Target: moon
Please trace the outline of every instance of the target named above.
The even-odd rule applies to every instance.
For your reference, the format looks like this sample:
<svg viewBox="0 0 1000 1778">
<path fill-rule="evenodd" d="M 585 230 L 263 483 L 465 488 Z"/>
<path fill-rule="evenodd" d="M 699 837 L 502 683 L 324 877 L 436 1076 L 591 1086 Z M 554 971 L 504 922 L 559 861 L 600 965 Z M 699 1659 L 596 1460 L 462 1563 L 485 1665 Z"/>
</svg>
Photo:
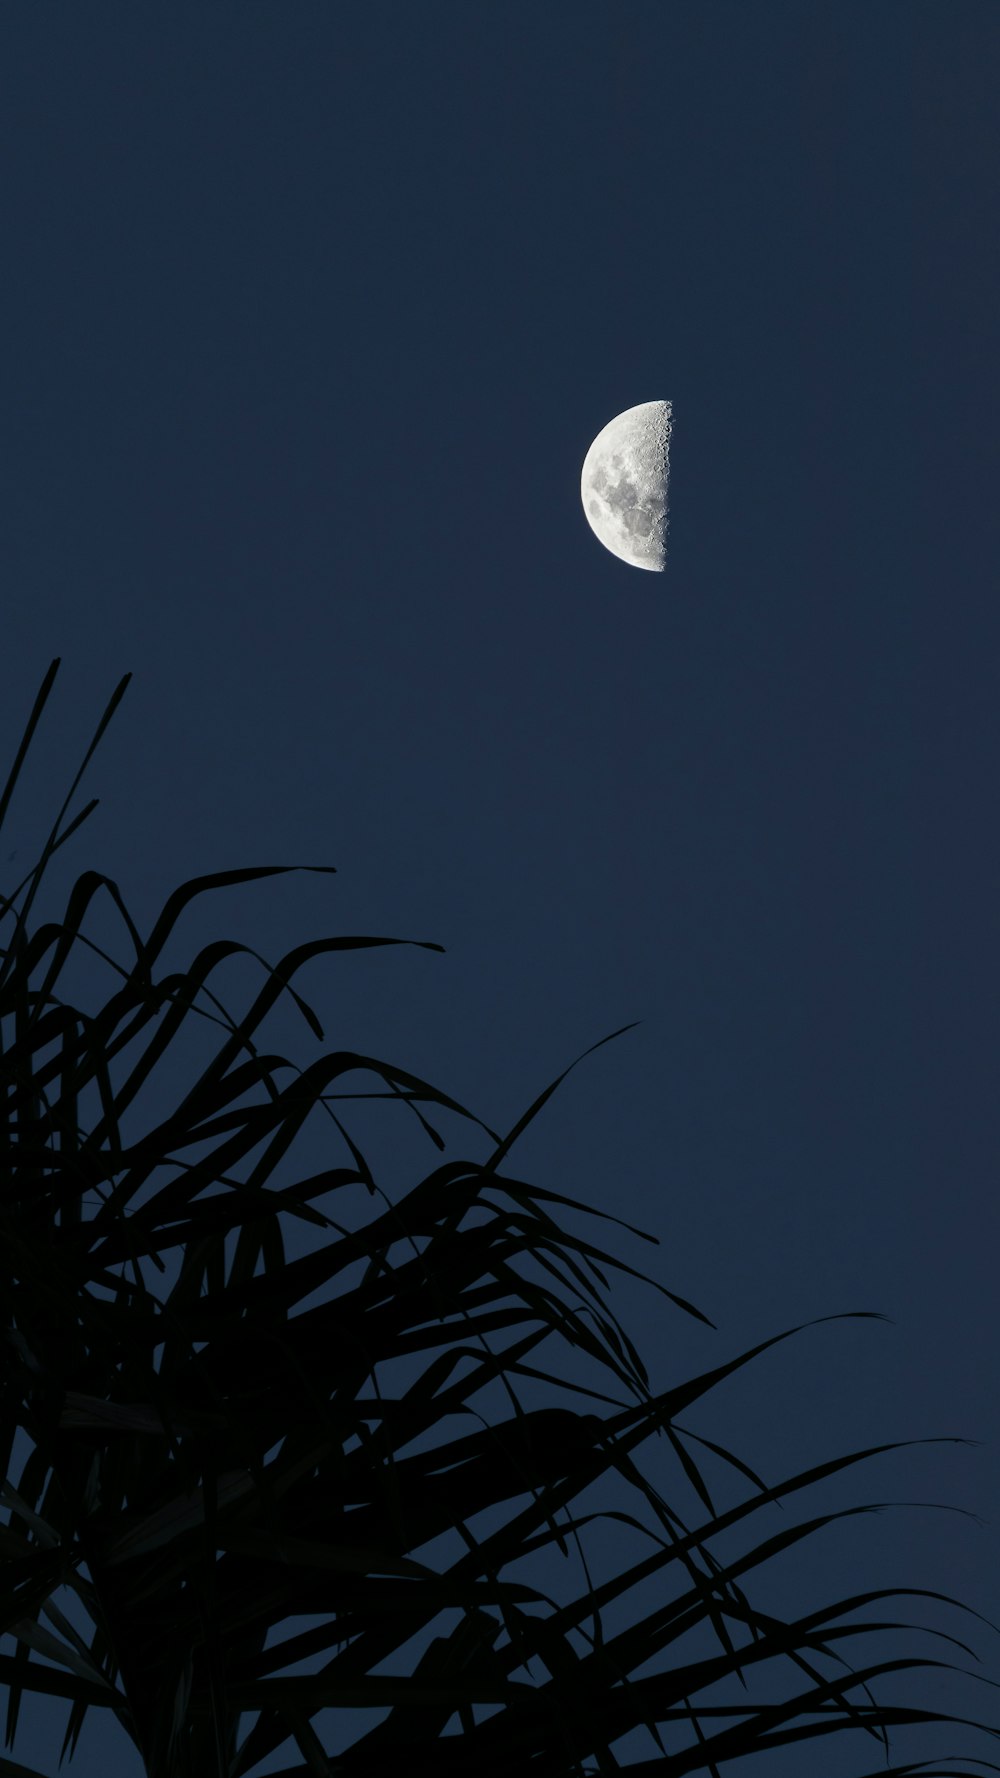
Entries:
<svg viewBox="0 0 1000 1778">
<path fill-rule="evenodd" d="M 623 411 L 604 426 L 588 449 L 581 474 L 581 497 L 587 520 L 599 541 L 621 560 L 641 569 L 661 571 L 665 568 L 669 466 L 669 443 L 672 421 L 672 403 L 665 400 L 642 403 Z"/>
</svg>

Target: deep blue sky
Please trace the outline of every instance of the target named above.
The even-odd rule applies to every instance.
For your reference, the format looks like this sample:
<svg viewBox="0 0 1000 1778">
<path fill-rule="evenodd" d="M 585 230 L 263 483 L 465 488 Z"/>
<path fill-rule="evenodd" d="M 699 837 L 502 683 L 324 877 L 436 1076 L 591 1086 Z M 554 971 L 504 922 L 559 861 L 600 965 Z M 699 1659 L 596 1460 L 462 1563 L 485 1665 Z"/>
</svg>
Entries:
<svg viewBox="0 0 1000 1778">
<path fill-rule="evenodd" d="M 774 1474 L 873 1439 L 961 1432 L 981 1440 L 854 1473 L 851 1497 L 949 1499 L 992 1521 L 914 1513 L 867 1522 L 815 1556 L 814 1599 L 848 1581 L 936 1585 L 1000 1619 L 1000 1464 L 996 1312 L 998 881 L 997 332 L 1000 9 L 977 0 L 775 4 L 762 0 L 546 0 L 128 5 L 9 5 L 0 24 L 2 575 L 0 761 L 6 767 L 49 659 L 64 657 L 42 742 L 0 845 L 4 886 L 27 865 L 118 677 L 136 676 L 86 782 L 102 805 L 65 853 L 63 884 L 91 865 L 115 877 L 141 927 L 181 878 L 247 863 L 332 862 L 339 876 L 288 878 L 206 902 L 183 926 L 178 958 L 226 929 L 275 958 L 305 937 L 350 930 L 438 940 L 447 955 L 394 949 L 316 965 L 304 984 L 331 1042 L 399 1061 L 504 1128 L 585 1045 L 634 1018 L 643 1024 L 581 1066 L 515 1152 L 521 1174 L 617 1211 L 662 1237 L 658 1252 L 623 1239 L 614 1249 L 695 1300 L 719 1325 L 702 1332 L 636 1289 L 617 1302 L 661 1386 L 809 1316 L 865 1307 L 894 1320 L 815 1329 L 722 1391 L 696 1423 Z M 579 504 L 579 470 L 589 441 L 616 412 L 658 397 L 675 403 L 667 573 L 632 571 L 595 542 Z M 63 1724 L 32 1715 L 13 1755 L 53 1771 Z M 106 1771 L 109 1742 L 86 1730 L 74 1772 Z M 959 1701 L 996 1716 L 985 1687 Z M 286 1039 L 312 1057 L 304 1025 Z"/>
</svg>

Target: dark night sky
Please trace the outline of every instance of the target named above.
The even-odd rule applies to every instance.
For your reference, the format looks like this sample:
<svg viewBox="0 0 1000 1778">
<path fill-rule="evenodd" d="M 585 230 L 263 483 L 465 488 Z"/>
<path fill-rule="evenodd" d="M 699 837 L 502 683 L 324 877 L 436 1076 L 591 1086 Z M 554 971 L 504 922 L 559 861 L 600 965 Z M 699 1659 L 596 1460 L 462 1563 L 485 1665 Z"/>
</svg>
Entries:
<svg viewBox="0 0 1000 1778">
<path fill-rule="evenodd" d="M 892 1582 L 940 1587 L 1000 1620 L 1000 1465 L 996 1314 L 998 891 L 997 331 L 1000 8 L 976 1 L 503 0 L 71 5 L 8 5 L 0 22 L 1 440 L 0 764 L 5 771 L 49 659 L 64 658 L 35 761 L 0 843 L 0 882 L 27 868 L 118 677 L 135 677 L 84 786 L 102 804 L 64 853 L 60 894 L 88 866 L 115 877 L 141 928 L 180 879 L 249 863 L 334 863 L 338 877 L 288 877 L 207 900 L 186 918 L 174 958 L 229 929 L 274 959 L 306 937 L 353 930 L 440 941 L 447 955 L 394 948 L 316 964 L 302 984 L 336 1046 L 397 1060 L 504 1128 L 581 1049 L 633 1018 L 643 1023 L 580 1066 L 513 1154 L 521 1175 L 618 1212 L 662 1238 L 659 1250 L 616 1236 L 613 1250 L 700 1304 L 719 1331 L 700 1330 L 636 1286 L 615 1301 L 661 1386 L 811 1316 L 874 1308 L 893 1320 L 817 1328 L 752 1367 L 689 1420 L 777 1476 L 876 1439 L 959 1432 L 985 1444 L 920 1451 L 856 1472 L 838 1498 L 950 1500 L 991 1522 L 914 1511 L 879 1517 L 815 1546 L 808 1597 Z M 594 541 L 579 505 L 579 468 L 590 440 L 616 412 L 658 397 L 674 401 L 669 558 L 663 576 L 629 570 Z M 13 1756 L 54 1772 L 66 1713 L 28 1705 Z M 73 1773 L 137 1771 L 121 1735 L 88 1723 Z M 955 1705 L 997 1718 L 988 1690 L 954 1681 Z M 291 1021 L 276 1042 L 311 1060 L 315 1040 Z M 1000 1638 L 981 1631 L 989 1672 L 1000 1673 Z"/>
</svg>

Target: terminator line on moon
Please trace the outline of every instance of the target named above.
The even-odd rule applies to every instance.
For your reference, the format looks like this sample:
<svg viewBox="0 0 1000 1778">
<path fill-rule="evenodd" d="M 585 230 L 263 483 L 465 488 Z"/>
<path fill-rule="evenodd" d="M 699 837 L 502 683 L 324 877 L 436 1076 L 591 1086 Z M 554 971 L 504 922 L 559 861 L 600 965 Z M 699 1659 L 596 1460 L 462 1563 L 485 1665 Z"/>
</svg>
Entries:
<svg viewBox="0 0 1000 1778">
<path fill-rule="evenodd" d="M 597 538 L 608 550 L 632 566 L 658 572 L 665 568 L 669 467 L 669 444 L 672 409 L 670 401 L 652 401 L 629 408 L 612 419 L 597 435 L 586 454 L 581 475 L 581 497 L 586 517 Z"/>
</svg>

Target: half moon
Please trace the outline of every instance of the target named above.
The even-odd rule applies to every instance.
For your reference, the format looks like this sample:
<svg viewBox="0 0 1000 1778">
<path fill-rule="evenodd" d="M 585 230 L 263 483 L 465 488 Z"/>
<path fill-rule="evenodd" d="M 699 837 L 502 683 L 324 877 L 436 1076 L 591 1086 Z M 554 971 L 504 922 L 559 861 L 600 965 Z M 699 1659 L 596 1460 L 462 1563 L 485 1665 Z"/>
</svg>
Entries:
<svg viewBox="0 0 1000 1778">
<path fill-rule="evenodd" d="M 666 400 L 643 403 L 625 410 L 609 422 L 595 438 L 586 455 L 581 475 L 581 497 L 587 520 L 600 542 L 617 557 L 639 568 L 660 572 L 665 568 L 668 502 L 669 448 L 673 405 Z"/>
</svg>

